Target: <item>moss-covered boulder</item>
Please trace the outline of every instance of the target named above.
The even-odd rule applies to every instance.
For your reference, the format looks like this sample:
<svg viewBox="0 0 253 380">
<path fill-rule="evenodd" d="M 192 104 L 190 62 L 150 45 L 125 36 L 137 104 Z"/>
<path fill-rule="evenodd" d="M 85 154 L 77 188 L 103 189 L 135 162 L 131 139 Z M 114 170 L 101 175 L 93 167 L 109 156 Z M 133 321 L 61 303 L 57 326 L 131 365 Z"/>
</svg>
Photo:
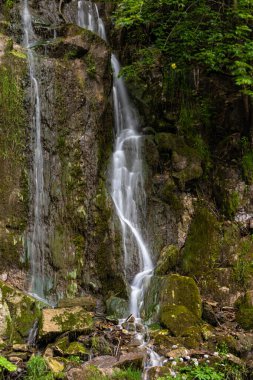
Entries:
<svg viewBox="0 0 253 380">
<path fill-rule="evenodd" d="M 202 310 L 200 293 L 198 288 L 195 282 L 192 278 L 176 274 L 172 274 L 164 278 L 161 290 L 160 296 L 160 300 L 161 306 L 173 306 L 175 305 L 180 306 L 184 306 L 199 319 L 201 316 Z"/>
<path fill-rule="evenodd" d="M 121 319 L 127 317 L 129 313 L 128 308 L 128 302 L 124 299 L 117 297 L 111 296 L 106 302 L 107 315 L 113 317 Z"/>
<path fill-rule="evenodd" d="M 88 332 L 92 330 L 93 326 L 93 313 L 85 311 L 82 307 L 74 307 L 72 308 L 65 308 L 47 309 L 43 309 L 41 326 L 39 332 L 39 336 L 41 340 L 46 340 L 53 336 L 58 335 L 65 332 L 70 331 Z"/>
<path fill-rule="evenodd" d="M 40 320 L 42 313 L 42 309 L 45 305 L 37 300 L 7 284 L 1 281 L 0 282 L 0 338 L 12 343 L 21 343 L 26 341 L 29 335 L 29 333 L 36 321 Z"/>
<path fill-rule="evenodd" d="M 196 208 L 195 214 L 192 221 L 182 254 L 182 268 L 184 273 L 193 276 L 199 277 L 206 273 L 211 271 L 215 264 L 219 256 L 221 239 L 220 226 L 214 214 L 204 205 L 199 204 Z"/>
<path fill-rule="evenodd" d="M 178 336 L 191 335 L 189 330 L 193 327 L 200 325 L 201 320 L 186 307 L 182 305 L 164 305 L 161 307 L 160 320 L 162 325 L 169 329 L 173 336 Z"/>
<path fill-rule="evenodd" d="M 66 355 L 70 355 L 79 356 L 79 357 L 88 359 L 89 355 L 89 351 L 84 347 L 84 345 L 78 342 L 71 342 L 68 348 L 66 349 L 65 353 Z"/>
<path fill-rule="evenodd" d="M 236 310 L 236 320 L 240 326 L 246 330 L 250 330 L 253 329 L 253 291 L 249 291 L 243 296 L 238 299 L 235 304 Z"/>
<path fill-rule="evenodd" d="M 143 317 L 150 322 L 155 321 L 159 322 L 164 326 L 169 329 L 172 334 L 176 336 L 180 335 L 187 329 L 192 327 L 201 325 L 201 319 L 202 309 L 200 293 L 198 288 L 195 282 L 192 278 L 175 274 L 161 277 L 157 276 L 154 276 L 151 281 L 150 286 L 145 296 L 145 306 L 143 312 Z"/>
<path fill-rule="evenodd" d="M 159 276 L 167 274 L 170 271 L 176 267 L 178 261 L 179 255 L 179 250 L 177 246 L 173 245 L 170 245 L 165 247 L 162 251 L 156 267 L 155 274 Z"/>
</svg>

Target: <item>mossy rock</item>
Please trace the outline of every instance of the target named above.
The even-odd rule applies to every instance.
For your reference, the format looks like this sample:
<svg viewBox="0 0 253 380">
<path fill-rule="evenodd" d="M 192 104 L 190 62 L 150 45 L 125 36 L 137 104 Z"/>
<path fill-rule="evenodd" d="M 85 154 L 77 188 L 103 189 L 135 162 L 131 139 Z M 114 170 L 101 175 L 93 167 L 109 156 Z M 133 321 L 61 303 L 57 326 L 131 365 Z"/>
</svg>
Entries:
<svg viewBox="0 0 253 380">
<path fill-rule="evenodd" d="M 88 359 L 90 353 L 89 352 L 84 346 L 84 345 L 78 342 L 72 342 L 66 350 L 65 353 L 65 355 L 69 355 L 78 356 L 82 358 L 86 358 L 85 357 Z"/>
<path fill-rule="evenodd" d="M 125 318 L 129 315 L 129 311 L 128 302 L 124 299 L 117 297 L 111 296 L 106 302 L 107 315 L 120 319 Z"/>
<path fill-rule="evenodd" d="M 179 254 L 179 250 L 177 246 L 173 245 L 169 245 L 169 246 L 164 247 L 160 255 L 155 272 L 155 274 L 159 276 L 167 274 L 167 273 L 175 268 L 178 262 Z"/>
<path fill-rule="evenodd" d="M 102 336 L 93 336 L 91 340 L 91 348 L 93 353 L 97 355 L 112 355 L 112 351 L 109 342 Z"/>
<path fill-rule="evenodd" d="M 164 278 L 161 290 L 160 300 L 161 306 L 174 306 L 172 305 L 181 306 L 185 306 L 192 313 L 198 318 L 200 318 L 202 313 L 202 304 L 199 290 L 195 282 L 192 278 L 175 274 L 173 274 Z"/>
<path fill-rule="evenodd" d="M 189 331 L 194 327 L 200 326 L 201 320 L 187 308 L 182 305 L 162 305 L 161 307 L 160 318 L 161 324 L 170 330 L 171 334 L 175 336 L 183 336 L 187 335 L 187 330 L 189 336 Z"/>
<path fill-rule="evenodd" d="M 36 321 L 40 321 L 42 313 L 42 308 L 46 306 L 46 305 L 27 295 L 9 285 L 0 281 L 0 318 L 2 327 L 1 332 L 2 337 L 12 343 L 22 343 L 26 341 L 29 335 L 29 333 Z"/>
<path fill-rule="evenodd" d="M 93 328 L 93 313 L 85 311 L 82 307 L 74 307 L 72 308 L 44 309 L 42 315 L 42 320 L 39 332 L 39 336 L 41 340 L 45 340 L 49 339 L 53 336 L 58 335 L 65 332 L 71 331 L 86 332 L 90 332 Z"/>
<path fill-rule="evenodd" d="M 199 290 L 195 282 L 192 278 L 175 274 L 165 276 L 154 276 L 151 280 L 150 285 L 145 295 L 144 304 L 145 305 L 142 314 L 143 318 L 150 323 L 153 322 L 160 322 L 161 312 L 162 307 L 179 306 L 185 306 L 195 317 L 200 319 L 202 311 L 201 299 Z"/>
<path fill-rule="evenodd" d="M 193 276 L 200 277 L 204 274 L 212 271 L 219 256 L 221 239 L 220 226 L 215 216 L 206 206 L 199 204 L 196 208 L 195 214 L 191 223 L 189 231 L 182 254 L 182 268 L 184 273 Z"/>
<path fill-rule="evenodd" d="M 250 330 L 253 329 L 253 292 L 251 291 L 252 292 L 248 292 L 243 296 L 238 299 L 235 304 L 236 310 L 236 320 L 241 327 L 246 330 Z"/>
</svg>

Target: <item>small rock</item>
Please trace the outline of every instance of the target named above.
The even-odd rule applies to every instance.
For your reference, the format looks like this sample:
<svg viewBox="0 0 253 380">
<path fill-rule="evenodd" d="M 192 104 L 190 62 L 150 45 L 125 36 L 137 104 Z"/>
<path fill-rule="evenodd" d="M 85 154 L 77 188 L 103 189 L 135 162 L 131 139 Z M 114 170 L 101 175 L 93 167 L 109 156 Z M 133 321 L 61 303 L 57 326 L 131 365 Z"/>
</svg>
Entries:
<svg viewBox="0 0 253 380">
<path fill-rule="evenodd" d="M 206 353 L 204 356 L 205 359 L 208 359 L 209 357 L 208 353 L 207 355 Z"/>
<path fill-rule="evenodd" d="M 184 357 L 185 360 L 188 361 L 192 358 L 191 357 L 187 355 L 187 356 Z"/>
<path fill-rule="evenodd" d="M 63 371 L 64 369 L 64 365 L 59 361 L 54 358 L 49 357 L 45 359 L 47 360 L 46 361 L 50 369 L 53 373 L 59 373 Z"/>
<path fill-rule="evenodd" d="M 8 278 L 8 274 L 6 273 L 2 273 L 0 276 L 0 280 L 3 280 L 1 281 L 6 282 Z"/>
<path fill-rule="evenodd" d="M 213 356 L 218 357 L 219 355 L 219 353 L 218 352 L 214 352 L 213 355 Z"/>
<path fill-rule="evenodd" d="M 176 366 L 177 364 L 176 360 L 175 362 L 174 360 L 171 364 L 172 366 Z"/>
<path fill-rule="evenodd" d="M 173 344 L 172 349 L 177 349 L 178 347 L 178 345 L 174 345 Z"/>
<path fill-rule="evenodd" d="M 29 351 L 28 345 L 26 344 L 13 344 L 13 349 L 14 351 L 27 352 Z"/>
</svg>

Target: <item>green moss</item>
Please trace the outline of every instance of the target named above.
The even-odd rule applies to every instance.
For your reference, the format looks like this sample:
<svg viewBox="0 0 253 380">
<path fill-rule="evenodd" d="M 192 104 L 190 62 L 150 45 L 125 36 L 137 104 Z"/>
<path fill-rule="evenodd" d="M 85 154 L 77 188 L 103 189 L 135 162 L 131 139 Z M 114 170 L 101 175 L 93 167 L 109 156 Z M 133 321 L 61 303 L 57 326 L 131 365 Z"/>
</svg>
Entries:
<svg viewBox="0 0 253 380">
<path fill-rule="evenodd" d="M 81 356 L 85 355 L 89 355 L 89 354 L 88 350 L 84 347 L 84 345 L 78 342 L 74 342 L 70 343 L 69 347 L 65 350 L 65 354 L 70 355 Z"/>
<path fill-rule="evenodd" d="M 13 288 L 1 282 L 0 283 L 0 288 L 2 292 L 2 297 L 3 301 L 7 303 L 10 314 L 7 321 L 8 325 L 7 332 L 7 337 L 10 342 L 15 343 L 22 343 L 27 340 L 29 333 L 35 322 L 41 320 L 42 308 L 45 306 L 40 302 L 36 301 L 32 298 Z"/>
<path fill-rule="evenodd" d="M 250 330 L 253 329 L 253 309 L 252 296 L 253 295 L 248 292 L 243 296 L 239 298 L 235 304 L 236 310 L 236 320 L 240 326 L 246 330 Z"/>
<path fill-rule="evenodd" d="M 179 256 L 179 250 L 177 246 L 173 245 L 169 245 L 162 250 L 155 272 L 156 275 L 164 275 L 175 268 L 178 262 Z"/>
<path fill-rule="evenodd" d="M 112 355 L 112 350 L 108 341 L 102 336 L 93 336 L 91 340 L 91 344 L 92 352 L 97 355 Z"/>
<path fill-rule="evenodd" d="M 93 319 L 91 314 L 86 312 L 82 311 L 76 313 L 68 312 L 66 311 L 65 313 L 54 317 L 52 320 L 59 326 L 62 332 L 74 330 L 84 330 L 88 332 L 89 331 L 93 328 Z"/>
<path fill-rule="evenodd" d="M 175 274 L 165 277 L 162 284 L 161 289 L 160 301 L 161 305 L 182 305 L 186 307 L 196 316 L 200 318 L 202 313 L 200 292 L 195 282 L 192 278 Z"/>
<path fill-rule="evenodd" d="M 236 252 L 238 257 L 235 264 L 233 266 L 233 278 L 237 286 L 239 286 L 241 290 L 247 291 L 250 287 L 251 282 L 253 278 L 253 241 L 251 235 L 249 238 L 245 238 L 240 241 L 238 245 L 237 252 Z"/>
<path fill-rule="evenodd" d="M 162 325 L 169 329 L 171 333 L 175 336 L 182 336 L 187 335 L 187 330 L 189 335 L 190 328 L 200 326 L 201 322 L 199 318 L 183 305 L 175 305 L 167 306 L 165 305 L 161 307 L 160 319 Z"/>
<path fill-rule="evenodd" d="M 182 266 L 183 272 L 192 276 L 200 277 L 205 273 L 212 271 L 216 264 L 216 262 L 219 256 L 221 239 L 220 230 L 220 226 L 215 216 L 205 207 L 199 204 L 196 208 L 195 214 L 191 223 L 189 231 L 183 251 Z"/>
<path fill-rule="evenodd" d="M 106 301 L 107 315 L 112 316 L 116 318 L 122 319 L 127 317 L 129 313 L 128 308 L 128 301 L 118 297 L 112 296 Z"/>
</svg>

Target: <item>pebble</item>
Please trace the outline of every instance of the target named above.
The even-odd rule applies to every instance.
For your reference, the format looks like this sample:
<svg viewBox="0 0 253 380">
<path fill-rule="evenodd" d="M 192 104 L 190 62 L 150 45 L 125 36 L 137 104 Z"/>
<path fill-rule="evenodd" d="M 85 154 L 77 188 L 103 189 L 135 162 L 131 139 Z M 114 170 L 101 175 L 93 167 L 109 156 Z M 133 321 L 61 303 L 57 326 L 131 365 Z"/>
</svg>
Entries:
<svg viewBox="0 0 253 380">
<path fill-rule="evenodd" d="M 219 353 L 218 352 L 214 352 L 213 355 L 217 357 L 218 355 L 219 357 Z"/>
<path fill-rule="evenodd" d="M 207 355 L 206 353 L 204 356 L 205 359 L 208 359 L 209 357 L 208 353 Z"/>
<path fill-rule="evenodd" d="M 176 360 L 175 362 L 174 360 L 171 364 L 172 366 L 176 366 L 177 364 Z"/>
<path fill-rule="evenodd" d="M 186 356 L 183 358 L 187 361 L 189 361 L 191 359 L 190 356 Z"/>
<path fill-rule="evenodd" d="M 184 360 L 181 356 L 179 359 L 180 362 L 183 362 Z"/>
<path fill-rule="evenodd" d="M 173 344 L 172 349 L 177 349 L 178 347 L 178 345 L 174 345 Z"/>
<path fill-rule="evenodd" d="M 169 357 L 169 361 L 173 361 L 175 359 L 173 357 Z"/>
</svg>

